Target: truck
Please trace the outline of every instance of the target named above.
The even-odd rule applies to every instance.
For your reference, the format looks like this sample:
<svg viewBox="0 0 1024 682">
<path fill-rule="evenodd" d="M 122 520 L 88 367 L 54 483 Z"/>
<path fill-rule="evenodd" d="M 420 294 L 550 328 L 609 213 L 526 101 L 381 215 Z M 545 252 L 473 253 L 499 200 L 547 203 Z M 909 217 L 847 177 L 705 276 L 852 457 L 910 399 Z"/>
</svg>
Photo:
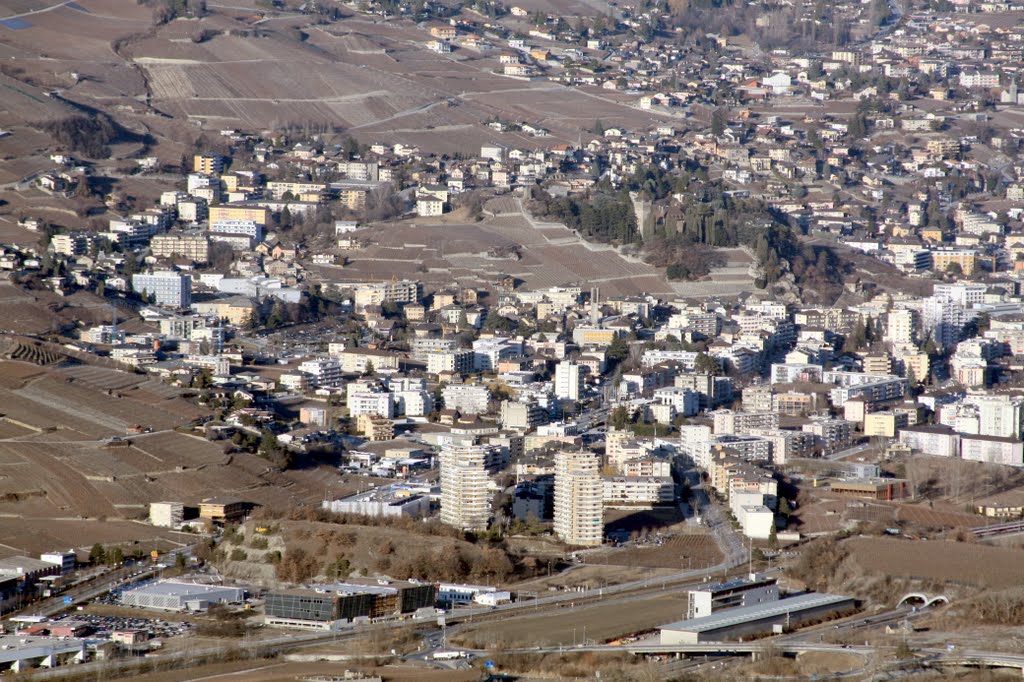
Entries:
<svg viewBox="0 0 1024 682">
<path fill-rule="evenodd" d="M 437 651 L 432 654 L 432 658 L 435 660 L 454 660 L 463 658 L 467 655 L 464 651 L 452 650 L 447 651 Z"/>
</svg>

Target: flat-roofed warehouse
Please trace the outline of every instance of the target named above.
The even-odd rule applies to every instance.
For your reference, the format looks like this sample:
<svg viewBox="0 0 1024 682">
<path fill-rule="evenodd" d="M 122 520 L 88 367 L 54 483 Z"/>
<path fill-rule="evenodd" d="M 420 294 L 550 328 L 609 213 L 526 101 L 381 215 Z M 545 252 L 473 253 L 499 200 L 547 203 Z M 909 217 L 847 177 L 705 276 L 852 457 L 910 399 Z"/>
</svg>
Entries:
<svg viewBox="0 0 1024 682">
<path fill-rule="evenodd" d="M 121 602 L 126 605 L 144 608 L 172 611 L 193 611 L 204 610 L 213 604 L 222 603 L 239 603 L 245 600 L 245 590 L 241 588 L 215 585 L 207 585 L 175 581 L 161 581 L 123 592 L 121 596 Z"/>
<path fill-rule="evenodd" d="M 855 609 L 857 605 L 855 598 L 837 595 L 812 593 L 759 604 L 722 610 L 709 616 L 679 621 L 660 627 L 660 641 L 661 645 L 694 644 L 727 640 L 749 635 L 771 634 L 778 626 L 784 628 L 796 627 L 804 623 L 821 619 Z"/>
<path fill-rule="evenodd" d="M 12 671 L 17 672 L 36 667 L 45 667 L 50 668 L 65 664 L 85 662 L 86 654 L 85 640 L 72 638 L 20 636 L 0 636 L 0 672 Z"/>
<path fill-rule="evenodd" d="M 377 618 L 412 612 L 425 607 L 434 606 L 437 598 L 436 586 L 431 584 L 399 583 L 383 585 L 372 585 L 353 583 L 338 584 L 269 592 L 266 596 L 265 611 L 265 625 L 314 629 L 329 629 L 343 622 L 349 622 L 357 618 Z"/>
</svg>

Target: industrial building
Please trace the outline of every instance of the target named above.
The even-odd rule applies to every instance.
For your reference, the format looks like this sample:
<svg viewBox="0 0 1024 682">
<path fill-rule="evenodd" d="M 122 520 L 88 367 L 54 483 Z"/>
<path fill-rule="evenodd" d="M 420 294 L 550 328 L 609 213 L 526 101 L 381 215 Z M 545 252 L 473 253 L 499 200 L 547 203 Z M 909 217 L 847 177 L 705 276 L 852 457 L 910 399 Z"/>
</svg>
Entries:
<svg viewBox="0 0 1024 682">
<path fill-rule="evenodd" d="M 687 619 L 703 618 L 725 608 L 755 605 L 779 600 L 780 594 L 776 579 L 750 574 L 749 578 L 730 581 L 688 591 L 688 604 Z"/>
<path fill-rule="evenodd" d="M 151 524 L 155 526 L 172 528 L 176 528 L 182 524 L 184 520 L 184 505 L 179 502 L 151 502 L 149 515 Z"/>
<path fill-rule="evenodd" d="M 77 554 L 73 549 L 66 551 L 59 551 L 47 552 L 40 555 L 40 560 L 47 563 L 55 564 L 61 567 L 61 575 L 73 572 L 77 566 Z"/>
<path fill-rule="evenodd" d="M 84 662 L 86 655 L 85 640 L 68 638 L 20 636 L 0 637 L 0 672 L 10 671 L 15 673 L 36 667 L 55 667 L 59 665 Z"/>
<path fill-rule="evenodd" d="M 232 522 L 241 520 L 249 510 L 251 505 L 245 501 L 234 498 L 221 497 L 203 499 L 200 503 L 200 519 L 208 519 L 212 522 L 217 523 Z"/>
<path fill-rule="evenodd" d="M 421 518 L 430 512 L 430 502 L 427 497 L 413 493 L 407 489 L 388 486 L 360 493 L 339 499 L 323 501 L 323 508 L 334 513 L 358 514 L 376 517 L 396 517 L 405 515 L 414 518 Z"/>
<path fill-rule="evenodd" d="M 239 603 L 245 600 L 245 590 L 240 588 L 216 585 L 206 585 L 167 580 L 149 584 L 136 589 L 123 592 L 120 599 L 123 604 L 142 608 L 172 611 L 202 611 L 214 604 L 223 603 Z"/>
<path fill-rule="evenodd" d="M 497 588 L 492 586 L 471 585 L 465 584 L 442 583 L 438 585 L 437 602 L 447 607 L 451 607 L 461 604 L 469 604 L 477 601 L 480 596 L 484 594 L 493 593 L 497 592 Z"/>
<path fill-rule="evenodd" d="M 779 633 L 802 624 L 855 610 L 857 605 L 855 598 L 837 595 L 809 593 L 775 601 L 727 609 L 711 615 L 667 624 L 660 628 L 660 645 L 696 644 Z"/>
<path fill-rule="evenodd" d="M 266 595 L 265 610 L 265 624 L 271 626 L 329 630 L 358 618 L 376 618 L 414 612 L 421 608 L 434 606 L 437 596 L 437 588 L 432 584 L 400 583 L 369 585 L 350 583 L 335 584 L 270 592 Z"/>
</svg>

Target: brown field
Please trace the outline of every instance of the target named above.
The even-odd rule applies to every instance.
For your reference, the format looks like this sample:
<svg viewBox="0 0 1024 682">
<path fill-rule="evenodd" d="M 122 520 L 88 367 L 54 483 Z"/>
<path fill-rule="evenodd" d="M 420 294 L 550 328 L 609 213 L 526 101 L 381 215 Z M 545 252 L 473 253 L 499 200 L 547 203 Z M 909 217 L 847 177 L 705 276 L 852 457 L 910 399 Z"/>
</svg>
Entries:
<svg viewBox="0 0 1024 682">
<path fill-rule="evenodd" d="M 151 500 L 171 499 L 194 505 L 205 497 L 228 494 L 259 504 L 278 507 L 318 502 L 326 488 L 346 490 L 335 469 L 315 466 L 282 473 L 270 468 L 265 460 L 249 454 L 224 455 L 222 445 L 197 436 L 170 430 L 203 413 L 196 405 L 177 397 L 178 390 L 140 375 L 95 366 L 43 367 L 20 362 L 0 362 L 0 466 L 0 513 L 20 517 L 63 518 L 110 518 L 145 519 Z M 101 440 L 115 435 L 126 436 L 126 429 L 135 423 L 155 428 L 153 433 L 131 435 L 129 447 L 105 447 Z"/>
<path fill-rule="evenodd" d="M 0 556 L 26 555 L 35 556 L 42 552 L 72 548 L 86 554 L 95 542 L 108 545 L 134 546 L 137 542 L 146 553 L 152 549 L 167 550 L 190 542 L 188 535 L 133 522 L 109 520 L 105 521 L 64 519 L 57 521 L 50 519 L 22 519 L 5 519 L 0 525 Z"/>
<path fill-rule="evenodd" d="M 906 525 L 916 530 L 940 529 L 945 528 L 954 529 L 975 527 L 986 524 L 984 517 L 963 512 L 961 507 L 948 503 L 938 502 L 932 504 L 867 501 L 829 495 L 823 492 L 814 499 L 803 503 L 793 516 L 793 528 L 805 535 L 814 535 L 838 531 L 846 524 L 854 522 L 892 526 L 897 525 Z"/>
<path fill-rule="evenodd" d="M 503 197 L 494 209 L 501 213 L 477 223 L 454 223 L 443 220 L 418 219 L 365 229 L 359 234 L 371 242 L 365 249 L 346 252 L 350 263 L 343 269 L 324 267 L 311 269 L 326 280 L 384 279 L 393 275 L 418 278 L 433 286 L 443 286 L 455 281 L 463 285 L 490 287 L 500 274 L 508 274 L 522 280 L 529 289 L 579 283 L 599 285 L 603 295 L 629 295 L 643 293 L 672 293 L 674 289 L 657 268 L 628 260 L 609 247 L 587 244 L 562 225 L 546 223 L 533 223 L 521 213 L 519 203 L 510 197 Z M 519 244 L 522 259 L 490 259 L 486 254 L 492 248 Z"/>
<path fill-rule="evenodd" d="M 387 682 L 474 682 L 481 678 L 478 670 L 432 670 L 424 668 L 403 666 L 388 666 L 366 669 L 351 663 L 298 663 L 257 660 L 214 664 L 192 667 L 186 671 L 181 670 L 151 673 L 135 676 L 136 682 L 236 682 L 243 679 L 249 682 L 293 682 L 304 677 L 316 675 L 340 675 L 346 670 L 360 670 L 368 675 L 379 676 Z"/>
<path fill-rule="evenodd" d="M 588 553 L 586 561 L 591 564 L 639 567 L 682 569 L 699 569 L 716 565 L 721 561 L 722 556 L 712 536 L 703 534 L 672 535 L 659 546 L 654 545 L 646 546 L 607 549 L 600 552 Z"/>
<path fill-rule="evenodd" d="M 1021 581 L 1021 566 L 1024 561 L 1024 551 L 976 544 L 935 541 L 915 541 L 885 538 L 861 538 L 848 539 L 844 544 L 850 551 L 855 562 L 865 571 L 893 577 L 935 581 L 996 589 L 1019 586 Z"/>
<path fill-rule="evenodd" d="M 585 625 L 587 641 L 603 642 L 631 634 L 650 630 L 683 617 L 687 607 L 687 593 L 682 590 L 667 590 L 656 597 L 614 600 L 595 606 L 577 607 L 565 606 L 556 613 L 534 616 L 526 615 L 503 618 L 500 622 L 489 623 L 476 626 L 469 625 L 461 627 L 452 639 L 467 646 L 474 645 L 483 647 L 500 645 L 509 647 L 543 645 L 573 645 L 575 629 L 576 643 L 582 642 Z"/>
</svg>

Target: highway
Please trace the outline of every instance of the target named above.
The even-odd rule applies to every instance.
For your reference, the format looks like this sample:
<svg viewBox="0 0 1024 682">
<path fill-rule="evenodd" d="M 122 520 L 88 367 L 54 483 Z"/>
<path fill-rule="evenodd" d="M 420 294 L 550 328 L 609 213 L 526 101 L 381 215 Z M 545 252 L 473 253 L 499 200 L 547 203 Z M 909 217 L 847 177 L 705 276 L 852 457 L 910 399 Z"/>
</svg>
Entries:
<svg viewBox="0 0 1024 682">
<path fill-rule="evenodd" d="M 163 569 L 159 566 L 140 562 L 135 564 L 118 568 L 98 575 L 78 585 L 73 586 L 58 595 L 6 614 L 2 620 L 8 620 L 15 615 L 35 615 L 51 617 L 81 604 L 86 603 L 127 583 L 138 582 L 154 577 Z M 179 552 L 188 556 L 194 547 L 190 545 L 170 551 L 162 556 L 162 561 L 174 562 Z"/>
<path fill-rule="evenodd" d="M 1024 533 L 1024 519 L 987 526 L 977 527 L 971 530 L 975 537 L 981 538 Z"/>
</svg>

